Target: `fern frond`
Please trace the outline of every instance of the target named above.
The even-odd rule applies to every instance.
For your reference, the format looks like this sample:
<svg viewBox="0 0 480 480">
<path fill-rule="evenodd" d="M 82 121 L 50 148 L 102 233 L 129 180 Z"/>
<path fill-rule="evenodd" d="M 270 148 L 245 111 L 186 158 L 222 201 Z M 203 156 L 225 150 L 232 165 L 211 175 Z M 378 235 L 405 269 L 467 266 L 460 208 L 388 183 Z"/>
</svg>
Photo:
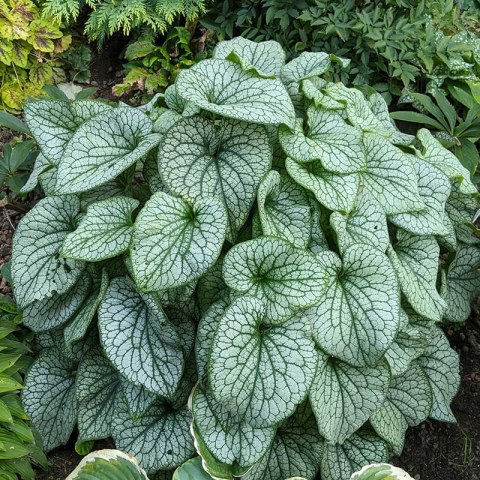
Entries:
<svg viewBox="0 0 480 480">
<path fill-rule="evenodd" d="M 72 20 L 76 20 L 84 4 L 84 0 L 46 0 L 43 5 L 42 14 L 43 18 L 49 17 L 53 18 L 56 22 L 68 22 Z"/>
</svg>

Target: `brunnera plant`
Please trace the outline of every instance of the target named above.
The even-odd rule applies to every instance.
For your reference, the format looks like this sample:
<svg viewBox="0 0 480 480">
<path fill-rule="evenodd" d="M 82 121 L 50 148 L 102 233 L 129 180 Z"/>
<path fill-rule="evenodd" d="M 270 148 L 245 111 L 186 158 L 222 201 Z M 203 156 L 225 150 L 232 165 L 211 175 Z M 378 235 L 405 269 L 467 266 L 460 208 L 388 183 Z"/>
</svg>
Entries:
<svg viewBox="0 0 480 480">
<path fill-rule="evenodd" d="M 275 479 L 297 477 L 345 480 L 366 464 L 383 462 L 403 448 L 405 430 L 429 417 L 443 421 L 455 421 L 449 405 L 459 385 L 458 358 L 439 327 L 440 321 L 463 322 L 468 318 L 471 298 L 480 286 L 480 254 L 473 224 L 478 197 L 467 170 L 424 128 L 414 138 L 397 130 L 380 95 L 365 96 L 361 91 L 327 81 L 331 63 L 346 61 L 323 53 L 304 53 L 287 64 L 277 42 L 255 43 L 239 38 L 218 44 L 213 56 L 180 73 L 175 84 L 144 107 L 111 106 L 98 101 L 36 101 L 25 106 L 25 118 L 41 151 L 25 191 L 39 183 L 47 195 L 24 217 L 15 234 L 12 263 L 13 287 L 27 326 L 36 332 L 39 354 L 27 377 L 22 400 L 48 451 L 68 441 L 76 424 L 80 443 L 112 436 L 117 448 L 137 457 L 148 474 L 164 475 L 198 452 L 213 478 Z"/>
</svg>

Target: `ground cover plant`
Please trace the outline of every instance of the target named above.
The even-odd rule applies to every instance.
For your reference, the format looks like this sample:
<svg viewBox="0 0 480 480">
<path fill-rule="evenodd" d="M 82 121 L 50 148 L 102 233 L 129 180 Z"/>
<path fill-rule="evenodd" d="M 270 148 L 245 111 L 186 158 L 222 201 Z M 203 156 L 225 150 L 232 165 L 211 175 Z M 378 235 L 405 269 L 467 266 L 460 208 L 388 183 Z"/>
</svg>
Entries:
<svg viewBox="0 0 480 480">
<path fill-rule="evenodd" d="M 424 128 L 414 137 L 397 131 L 382 97 L 324 79 L 334 65 L 345 66 L 348 62 L 332 54 L 306 52 L 286 64 L 282 47 L 276 42 L 255 43 L 239 38 L 218 44 L 212 57 L 180 73 L 174 85 L 143 107 L 115 106 L 98 101 L 39 100 L 25 106 L 26 123 L 41 152 L 23 192 L 40 184 L 46 195 L 22 220 L 13 238 L 12 283 L 26 326 L 35 331 L 39 355 L 28 374 L 22 400 L 48 451 L 67 442 L 76 424 L 80 443 L 112 436 L 117 448 L 137 457 L 148 475 L 164 476 L 198 452 L 208 472 L 216 478 L 273 479 L 297 477 L 345 480 L 367 463 L 380 463 L 403 448 L 405 430 L 429 417 L 443 421 L 455 421 L 449 406 L 459 384 L 458 359 L 438 325 L 442 321 L 464 323 L 470 312 L 470 300 L 480 286 L 480 256 L 473 221 L 477 208 L 477 194 L 467 169 Z"/>
</svg>

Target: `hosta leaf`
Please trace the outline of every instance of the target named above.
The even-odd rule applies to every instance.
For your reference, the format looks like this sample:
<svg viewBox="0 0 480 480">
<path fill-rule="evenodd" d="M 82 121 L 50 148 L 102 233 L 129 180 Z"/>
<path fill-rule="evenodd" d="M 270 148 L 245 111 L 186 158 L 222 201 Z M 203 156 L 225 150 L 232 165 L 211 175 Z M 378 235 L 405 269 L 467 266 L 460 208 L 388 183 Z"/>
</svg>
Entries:
<svg viewBox="0 0 480 480">
<path fill-rule="evenodd" d="M 73 193 L 86 191 L 103 184 L 116 177 L 143 157 L 160 142 L 160 135 L 150 133 L 152 129 L 152 122 L 142 111 L 131 108 L 118 108 L 106 111 L 81 126 L 75 133 L 66 147 L 58 169 L 56 189 L 58 193 Z"/>
<path fill-rule="evenodd" d="M 227 215 L 220 200 L 213 198 L 201 199 L 191 205 L 180 199 L 158 191 L 153 195 L 140 212 L 135 223 L 131 255 L 135 279 L 140 289 L 145 291 L 160 290 L 180 286 L 199 278 L 217 259 L 223 244 L 227 223 Z"/>
<path fill-rule="evenodd" d="M 36 332 L 49 330 L 57 328 L 69 320 L 79 308 L 85 300 L 89 293 L 91 285 L 91 281 L 89 275 L 83 275 L 76 284 L 65 293 L 60 295 L 56 294 L 49 298 L 33 302 L 23 310 L 23 321 L 24 325 Z"/>
<path fill-rule="evenodd" d="M 480 292 L 480 274 L 478 270 L 480 263 L 480 249 L 475 246 L 461 244 L 454 259 L 448 268 L 446 278 L 446 285 L 442 293 L 443 299 L 447 306 L 444 317 L 447 321 L 454 322 L 463 322 L 468 319 L 471 310 L 470 303 L 475 293 Z"/>
<path fill-rule="evenodd" d="M 143 416 L 158 398 L 156 394 L 148 390 L 143 386 L 134 384 L 122 378 L 121 383 L 121 390 L 122 392 L 132 418 L 137 419 Z"/>
<path fill-rule="evenodd" d="M 352 476 L 350 480 L 415 480 L 408 475 L 405 471 L 397 467 L 393 466 L 389 464 L 374 464 L 370 465 L 367 465 L 359 471 Z"/>
<path fill-rule="evenodd" d="M 159 151 L 159 168 L 162 173 L 162 179 L 173 192 L 191 201 L 195 201 L 208 197 L 218 197 L 224 204 L 228 212 L 229 224 L 228 233 L 230 238 L 234 237 L 245 221 L 252 206 L 259 183 L 270 167 L 272 152 L 267 133 L 264 127 L 231 120 L 226 120 L 217 125 L 212 121 L 199 117 L 193 117 L 179 122 L 170 130 Z"/>
<path fill-rule="evenodd" d="M 202 461 L 201 457 L 196 457 L 189 460 L 176 469 L 173 475 L 172 480 L 210 480 L 213 478 L 205 472 L 202 465 Z"/>
<path fill-rule="evenodd" d="M 203 109 L 219 115 L 252 123 L 269 124 L 279 124 L 284 123 L 292 128 L 296 117 L 293 105 L 284 86 L 279 80 L 259 78 L 253 74 L 245 72 L 240 65 L 227 60 L 210 59 L 203 61 L 180 73 L 176 82 L 177 91 L 180 96 Z"/>
<path fill-rule="evenodd" d="M 393 246 L 389 247 L 388 254 L 394 268 L 397 273 L 401 288 L 412 307 L 423 316 L 434 321 L 440 321 L 447 306 L 437 291 L 436 286 L 440 250 L 437 241 L 432 237 L 419 237 L 400 230 L 397 232 L 398 242 Z"/>
<path fill-rule="evenodd" d="M 66 258 L 72 258 L 91 262 L 103 260 L 116 256 L 128 249 L 133 232 L 133 223 L 131 219 L 132 212 L 138 207 L 140 201 L 127 197 L 115 197 L 88 205 L 87 211 L 76 230 L 67 235 L 62 246 L 62 256 Z"/>
<path fill-rule="evenodd" d="M 175 468 L 192 456 L 194 451 L 189 431 L 190 424 L 192 419 L 190 412 L 185 407 L 178 409 L 173 409 L 160 400 L 153 404 L 140 419 L 132 419 L 127 405 L 123 397 L 119 397 L 115 416 L 112 420 L 112 434 L 116 447 L 136 457 L 148 473 Z"/>
<path fill-rule="evenodd" d="M 115 413 L 115 403 L 120 391 L 120 378 L 117 372 L 110 362 L 104 356 L 100 348 L 94 348 L 87 353 L 80 363 L 76 378 L 76 394 L 78 409 L 78 420 L 79 438 L 81 442 L 106 438 L 111 435 L 111 423 Z"/>
<path fill-rule="evenodd" d="M 456 394 L 460 385 L 459 364 L 459 356 L 449 345 L 448 341 L 443 332 L 439 328 L 435 328 L 430 332 L 429 343 L 424 353 L 417 361 L 429 379 L 433 397 L 433 404 L 429 415 L 436 420 L 454 422 L 456 421 L 451 409 L 450 405 L 453 398 Z"/>
<path fill-rule="evenodd" d="M 365 465 L 373 463 L 386 462 L 388 458 L 388 451 L 387 444 L 380 438 L 372 434 L 361 432 L 353 435 L 341 445 L 336 445 L 326 444 L 324 449 L 321 467 L 321 476 L 322 480 L 350 480 L 350 476 Z"/>
<path fill-rule="evenodd" d="M 245 71 L 253 73 L 260 77 L 273 78 L 280 75 L 281 70 L 285 63 L 285 53 L 282 47 L 278 42 L 274 41 L 255 42 L 242 37 L 236 37 L 231 40 L 223 41 L 217 44 L 212 55 L 214 59 L 227 59 L 235 62 L 242 66 Z"/>
<path fill-rule="evenodd" d="M 271 237 L 260 237 L 253 240 L 240 243 L 233 247 L 225 257 L 223 271 L 225 281 L 228 286 L 239 293 L 255 296 L 266 302 L 266 316 L 269 322 L 276 323 L 294 315 L 296 311 L 314 304 L 318 301 L 325 287 L 327 281 L 325 268 L 317 262 L 314 256 L 307 251 L 295 248 L 289 243 L 282 239 Z"/>
<path fill-rule="evenodd" d="M 470 174 L 467 169 L 463 166 L 454 154 L 442 146 L 440 142 L 433 137 L 429 130 L 425 129 L 420 129 L 417 134 L 417 137 L 423 145 L 423 149 L 420 155 L 424 160 L 440 170 L 451 179 L 457 179 L 459 182 L 459 192 L 466 194 L 477 193 L 476 187 L 470 182 Z"/>
<path fill-rule="evenodd" d="M 58 196 L 45 198 L 35 205 L 23 218 L 16 231 L 13 242 L 12 265 L 13 286 L 17 302 L 22 308 L 36 300 L 41 300 L 68 291 L 76 282 L 84 269 L 84 262 L 59 258 L 59 252 L 64 238 L 73 228 L 74 220 L 79 211 L 79 200 L 73 196 Z"/>
<path fill-rule="evenodd" d="M 211 348 L 209 366 L 209 380 L 215 398 L 219 401 L 230 405 L 241 414 L 250 425 L 259 427 L 270 426 L 288 417 L 305 397 L 313 379 L 316 365 L 316 356 L 313 342 L 308 336 L 305 318 L 297 317 L 287 321 L 281 325 L 269 327 L 265 320 L 266 309 L 264 303 L 254 297 L 242 297 L 234 302 L 219 321 Z"/>
<path fill-rule="evenodd" d="M 337 236 L 337 240 L 340 250 L 343 251 L 351 245 L 362 243 L 375 247 L 384 252 L 387 248 L 390 242 L 389 238 L 385 213 L 379 202 L 365 191 L 358 195 L 353 208 L 349 213 L 333 212 L 330 217 L 330 223 Z"/>
<path fill-rule="evenodd" d="M 361 131 L 347 124 L 340 114 L 334 111 L 323 110 L 312 106 L 307 110 L 308 122 L 308 131 L 305 136 L 301 125 L 292 130 L 282 126 L 279 131 L 279 136 L 283 149 L 288 156 L 301 163 L 308 162 L 314 160 L 319 160 L 325 169 L 337 173 L 351 173 L 363 170 L 366 164 L 365 153 L 361 143 L 362 136 Z"/>
<path fill-rule="evenodd" d="M 193 391 L 192 404 L 192 412 L 196 427 L 209 451 L 220 461 L 230 465 L 237 464 L 241 467 L 248 467 L 254 464 L 267 452 L 275 436 L 276 426 L 261 428 L 252 427 L 237 414 L 235 410 L 231 411 L 228 407 L 216 401 L 210 392 L 202 392 L 198 387 Z"/>
<path fill-rule="evenodd" d="M 360 177 L 358 173 L 341 175 L 326 170 L 319 159 L 306 163 L 300 163 L 287 156 L 286 162 L 286 168 L 290 176 L 298 183 L 312 192 L 320 203 L 331 210 L 344 211 L 348 212 L 352 209 L 356 198 L 360 183 Z"/>
<path fill-rule="evenodd" d="M 319 76 L 326 72 L 331 67 L 331 60 L 329 54 L 322 52 L 302 52 L 299 56 L 291 60 L 282 68 L 281 73 L 282 81 L 286 84 L 293 82 L 299 82 L 307 78 Z"/>
<path fill-rule="evenodd" d="M 112 109 L 109 105 L 96 101 L 86 100 L 71 102 L 56 100 L 40 100 L 25 104 L 24 111 L 26 122 L 34 138 L 41 149 L 43 155 L 53 164 L 58 166 L 67 145 L 77 130 L 82 124 L 101 113 L 105 112 Z"/>
<path fill-rule="evenodd" d="M 319 431 L 326 440 L 332 443 L 342 443 L 352 434 L 361 427 L 373 412 L 381 406 L 385 399 L 390 381 L 390 372 L 386 362 L 380 362 L 376 365 L 371 367 L 354 367 L 319 352 L 319 359 L 315 377 L 310 392 L 310 399 L 317 421 Z"/>
<path fill-rule="evenodd" d="M 132 281 L 126 277 L 119 277 L 112 280 L 98 311 L 100 336 L 105 353 L 116 368 L 131 382 L 141 385 L 154 392 L 167 397 L 174 394 L 182 375 L 184 362 L 178 333 L 173 325 L 169 322 L 160 306 L 151 295 L 138 293 Z"/>
<path fill-rule="evenodd" d="M 391 215 L 388 219 L 396 225 L 414 234 L 421 235 L 437 235 L 442 236 L 447 234 L 448 230 L 445 224 L 445 204 L 450 194 L 450 182 L 446 175 L 432 165 L 412 156 L 409 156 L 413 161 L 418 183 L 418 187 L 420 196 L 425 205 L 424 209 L 417 212 L 407 212 Z"/>
<path fill-rule="evenodd" d="M 369 421 L 376 431 L 378 435 L 385 439 L 393 448 L 395 454 L 399 455 L 403 449 L 405 433 L 408 426 L 415 426 L 426 420 L 430 413 L 432 405 L 432 393 L 429 381 L 426 375 L 420 367 L 416 364 L 412 364 L 410 368 L 403 375 L 393 379 L 384 404 L 374 412 Z"/>
<path fill-rule="evenodd" d="M 257 200 L 263 234 L 283 238 L 299 248 L 306 248 L 310 242 L 312 223 L 308 193 L 288 177 L 282 177 L 277 171 L 270 171 L 264 178 L 259 186 Z"/>
<path fill-rule="evenodd" d="M 41 435 L 44 449 L 47 452 L 67 442 L 71 434 L 77 419 L 77 409 L 75 397 L 75 366 L 71 361 L 61 354 L 57 348 L 50 348 L 42 351 L 28 372 L 25 382 L 25 388 L 22 393 L 22 400 L 24 408 L 32 424 Z"/>
<path fill-rule="evenodd" d="M 331 355 L 357 366 L 373 364 L 381 357 L 394 340 L 400 321 L 400 294 L 395 273 L 387 257 L 377 249 L 364 244 L 355 244 L 343 252 L 342 262 L 333 252 L 318 253 L 317 258 L 328 272 L 328 286 L 315 307 L 307 311 L 312 325 L 314 338 L 321 348 Z"/>
</svg>

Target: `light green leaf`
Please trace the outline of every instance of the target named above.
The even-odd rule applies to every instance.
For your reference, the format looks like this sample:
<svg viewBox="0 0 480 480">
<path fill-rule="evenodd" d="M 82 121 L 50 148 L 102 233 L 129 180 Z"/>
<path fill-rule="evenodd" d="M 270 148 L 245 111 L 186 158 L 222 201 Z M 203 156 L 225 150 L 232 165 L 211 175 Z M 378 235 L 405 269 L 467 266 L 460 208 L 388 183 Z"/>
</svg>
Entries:
<svg viewBox="0 0 480 480">
<path fill-rule="evenodd" d="M 180 72 L 176 82 L 177 93 L 187 101 L 191 102 L 203 109 L 218 115 L 252 123 L 267 124 L 279 124 L 284 123 L 293 128 L 295 116 L 294 108 L 286 90 L 280 80 L 259 78 L 253 74 L 245 72 L 240 65 L 227 60 L 209 59 L 200 62 L 189 69 Z"/>
<path fill-rule="evenodd" d="M 87 211 L 76 230 L 68 234 L 64 240 L 61 253 L 63 257 L 92 262 L 108 259 L 126 251 L 130 243 L 133 231 L 133 223 L 131 219 L 132 212 L 138 207 L 140 201 L 127 197 L 115 197 L 88 205 Z"/>
<path fill-rule="evenodd" d="M 299 248 L 306 248 L 310 242 L 312 225 L 312 220 L 308 195 L 300 186 L 287 177 L 283 177 L 276 171 L 271 170 L 263 179 L 258 189 L 257 200 L 262 229 L 264 234 L 283 238 Z"/>
<path fill-rule="evenodd" d="M 98 319 L 101 341 L 106 355 L 116 368 L 130 381 L 166 397 L 173 396 L 183 374 L 184 359 L 179 336 L 174 326 L 169 322 L 160 306 L 151 295 L 137 293 L 132 281 L 126 277 L 117 277 L 111 281 L 105 297 L 100 306 L 98 314 Z"/>
<path fill-rule="evenodd" d="M 389 247 L 388 254 L 394 268 L 397 273 L 402 291 L 415 311 L 427 318 L 434 321 L 440 321 L 447 306 L 437 291 L 436 284 L 439 265 L 438 261 L 440 250 L 437 242 L 434 237 L 421 237 L 399 230 L 397 234 L 398 243 Z"/>
<path fill-rule="evenodd" d="M 117 402 L 116 414 L 112 420 L 112 434 L 116 447 L 138 458 L 139 462 L 148 473 L 175 468 L 191 457 L 194 452 L 192 440 L 190 436 L 189 429 L 192 417 L 186 407 L 174 409 L 159 400 L 149 408 L 147 412 L 139 419 L 132 419 L 126 401 L 120 396 Z"/>
<path fill-rule="evenodd" d="M 22 393 L 22 402 L 26 412 L 32 424 L 41 435 L 44 449 L 48 452 L 61 445 L 66 444 L 74 428 L 77 417 L 77 409 L 75 397 L 75 365 L 55 348 L 50 348 L 42 351 L 29 370 L 25 382 L 25 388 Z"/>
<path fill-rule="evenodd" d="M 325 213 L 319 204 L 315 199 L 311 197 L 310 199 L 310 203 L 312 214 L 312 231 L 311 240 L 308 248 L 312 253 L 317 254 L 322 251 L 329 249 L 328 244 L 325 235 L 323 231 L 322 224 L 325 224 Z"/>
<path fill-rule="evenodd" d="M 301 90 L 306 98 L 312 100 L 315 106 L 328 110 L 345 110 L 345 103 L 340 102 L 327 95 L 324 91 L 324 87 L 329 83 L 322 79 L 317 77 L 313 77 L 302 81 L 301 82 Z"/>
<path fill-rule="evenodd" d="M 403 470 L 397 467 L 393 466 L 389 464 L 374 464 L 370 465 L 367 465 L 359 471 L 352 476 L 350 480 L 415 480 L 410 476 Z"/>
<path fill-rule="evenodd" d="M 195 201 L 208 197 L 218 197 L 224 204 L 227 210 L 229 222 L 228 233 L 229 238 L 234 238 L 238 230 L 245 222 L 254 200 L 259 183 L 271 165 L 272 152 L 267 133 L 264 127 L 226 119 L 219 124 L 201 117 L 193 117 L 179 121 L 170 131 L 159 150 L 159 169 L 162 173 L 162 179 L 171 191 L 190 201 Z"/>
<path fill-rule="evenodd" d="M 378 201 L 367 192 L 363 192 L 357 196 L 354 207 L 349 213 L 333 212 L 330 216 L 330 223 L 337 236 L 337 241 L 341 252 L 344 251 L 351 245 L 362 243 L 377 248 L 384 253 L 390 243 L 385 213 Z"/>
<path fill-rule="evenodd" d="M 204 313 L 211 305 L 219 300 L 226 298 L 229 292 L 229 289 L 224 282 L 222 274 L 223 264 L 223 256 L 220 256 L 216 263 L 199 279 L 197 287 L 197 298 L 201 312 Z"/>
<path fill-rule="evenodd" d="M 296 311 L 315 304 L 321 296 L 326 284 L 326 269 L 315 258 L 311 253 L 294 247 L 286 241 L 275 237 L 260 237 L 253 240 L 243 242 L 231 248 L 224 260 L 223 274 L 226 284 L 238 293 L 254 296 L 264 301 L 266 306 L 266 316 L 269 323 L 277 323 L 294 315 Z"/>
<path fill-rule="evenodd" d="M 328 272 L 328 285 L 315 307 L 309 309 L 307 313 L 313 328 L 313 336 L 320 347 L 327 353 L 355 366 L 373 365 L 385 352 L 392 343 L 397 332 L 400 322 L 400 293 L 395 272 L 386 256 L 377 249 L 363 244 L 357 244 L 349 247 L 342 255 L 343 264 L 335 253 L 327 251 L 316 256 L 318 260 Z"/>
<path fill-rule="evenodd" d="M 17 302 L 22 308 L 35 301 L 50 297 L 56 293 L 61 294 L 67 292 L 76 282 L 84 269 L 84 262 L 59 258 L 59 252 L 64 238 L 73 228 L 74 220 L 79 211 L 79 200 L 73 196 L 59 196 L 45 198 L 35 205 L 24 217 L 18 227 L 13 239 L 12 270 L 13 286 Z"/>
<path fill-rule="evenodd" d="M 158 398 L 158 395 L 148 390 L 143 386 L 134 384 L 122 378 L 121 383 L 121 390 L 122 392 L 132 418 L 137 419 L 143 416 Z"/>
<path fill-rule="evenodd" d="M 418 425 L 429 417 L 432 406 L 432 392 L 428 378 L 421 368 L 416 364 L 412 364 L 408 370 L 403 375 L 393 379 L 384 404 L 374 412 L 370 418 L 370 422 L 377 434 L 387 441 L 392 447 L 395 454 L 399 455 L 403 449 L 405 433 L 408 427 Z"/>
<path fill-rule="evenodd" d="M 310 392 L 310 399 L 316 418 L 319 431 L 326 440 L 332 443 L 342 443 L 364 424 L 371 414 L 381 406 L 386 397 L 390 382 L 390 373 L 387 363 L 383 361 L 371 367 L 354 367 L 319 352 L 319 358 L 315 377 Z"/>
<path fill-rule="evenodd" d="M 227 214 L 220 200 L 213 198 L 200 199 L 191 206 L 183 200 L 158 191 L 153 195 L 140 212 L 135 222 L 131 256 L 135 280 L 140 289 L 145 291 L 162 290 L 183 285 L 197 279 L 211 267 L 218 257 L 223 244 L 227 225 Z"/>
<path fill-rule="evenodd" d="M 159 143 L 161 137 L 157 134 L 151 134 L 152 122 L 142 111 L 131 108 L 118 108 L 106 111 L 81 126 L 75 133 L 66 148 L 58 169 L 56 188 L 56 193 L 73 193 L 86 191 L 103 184 L 116 177 L 143 157 Z"/>
<path fill-rule="evenodd" d="M 49 169 L 52 168 L 52 165 L 42 153 L 39 153 L 35 161 L 33 169 L 27 181 L 20 190 L 19 194 L 20 193 L 27 193 L 33 191 L 38 184 L 40 175 L 41 175 Z"/>
<path fill-rule="evenodd" d="M 242 297 L 232 304 L 220 320 L 212 344 L 209 365 L 209 378 L 214 397 L 219 401 L 227 404 L 237 411 L 250 425 L 258 427 L 270 426 L 283 420 L 293 413 L 296 406 L 303 401 L 308 392 L 315 373 L 316 355 L 313 342 L 309 337 L 305 319 L 301 317 L 295 317 L 280 325 L 270 327 L 265 321 L 266 309 L 264 303 L 254 297 Z"/>
<path fill-rule="evenodd" d="M 324 73 L 330 68 L 331 62 L 330 55 L 323 52 L 302 52 L 299 56 L 289 61 L 281 70 L 281 75 L 282 81 L 286 84 L 293 82 L 299 82 L 305 79 L 322 75 Z"/>
<path fill-rule="evenodd" d="M 28 126 L 33 136 L 41 149 L 44 156 L 53 164 L 58 166 L 67 145 L 74 135 L 77 129 L 84 123 L 102 113 L 113 109 L 108 105 L 97 101 L 85 100 L 73 102 L 54 100 L 41 100 L 25 104 L 24 109 L 25 118 Z"/>
<path fill-rule="evenodd" d="M 305 135 L 301 124 L 297 124 L 295 129 L 291 130 L 283 125 L 279 130 L 279 136 L 282 147 L 288 156 L 301 163 L 319 160 L 325 169 L 337 173 L 354 173 L 365 169 L 366 163 L 365 154 L 362 144 L 362 134 L 360 130 L 347 124 L 340 114 L 334 111 L 324 110 L 312 106 L 307 109 L 308 123 L 308 131 Z"/>
<path fill-rule="evenodd" d="M 443 299 L 447 306 L 444 317 L 447 321 L 454 322 L 463 322 L 467 320 L 471 312 L 470 303 L 474 295 L 480 291 L 480 274 L 478 270 L 480 263 L 480 247 L 461 244 L 454 259 L 448 267 L 446 278 L 442 294 Z"/>
<path fill-rule="evenodd" d="M 285 63 L 285 53 L 281 45 L 275 41 L 271 41 L 255 42 L 242 37 L 236 37 L 231 40 L 223 41 L 218 43 L 215 48 L 213 54 L 213 59 L 227 59 L 239 64 L 246 72 L 253 73 L 259 77 L 272 78 L 279 76 Z"/>
<path fill-rule="evenodd" d="M 196 457 L 189 460 L 176 469 L 173 475 L 172 480 L 212 480 L 212 477 L 206 473 L 202 465 L 202 461 L 201 457 Z"/>
</svg>

